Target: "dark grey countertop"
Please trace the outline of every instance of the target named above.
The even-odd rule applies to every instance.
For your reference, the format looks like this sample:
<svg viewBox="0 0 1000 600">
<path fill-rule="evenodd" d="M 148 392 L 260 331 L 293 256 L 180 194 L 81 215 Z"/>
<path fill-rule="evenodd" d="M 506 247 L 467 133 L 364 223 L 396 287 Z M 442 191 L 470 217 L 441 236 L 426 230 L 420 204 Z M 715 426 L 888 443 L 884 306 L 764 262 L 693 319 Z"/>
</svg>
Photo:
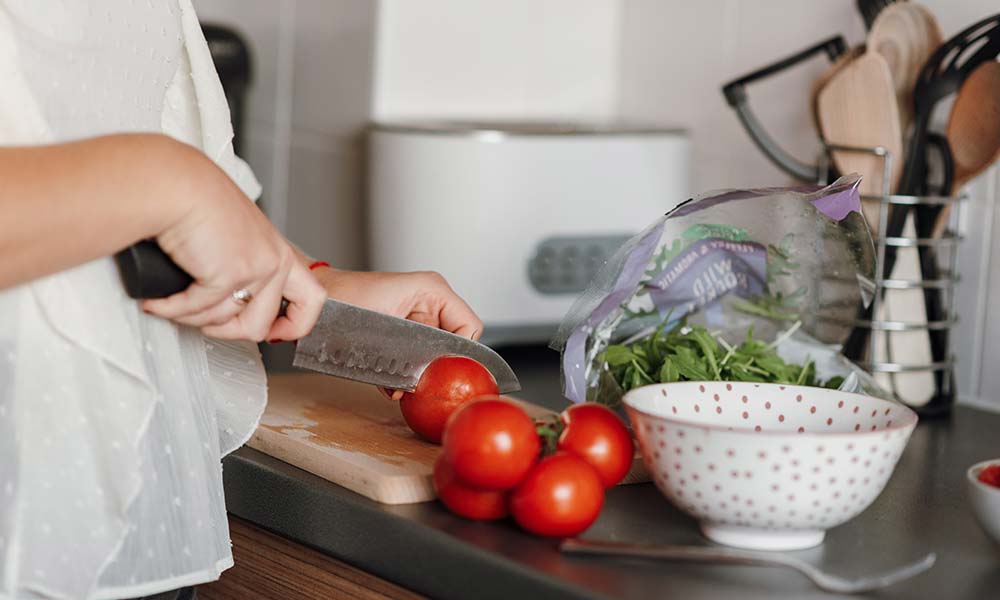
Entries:
<svg viewBox="0 0 1000 600">
<path fill-rule="evenodd" d="M 382 505 L 247 447 L 224 459 L 227 504 L 230 512 L 432 598 L 670 598 L 699 599 L 830 598 L 793 571 L 763 567 L 698 565 L 559 555 L 554 542 L 525 535 L 510 523 L 474 523 L 452 516 L 436 502 L 396 506 Z M 886 489 L 871 507 L 855 519 L 828 532 L 824 545 L 797 554 L 815 564 L 846 575 L 892 566 L 936 551 L 939 561 L 929 572 L 866 598 L 986 599 L 1000 597 L 1000 550 L 979 530 L 966 500 L 964 471 L 977 461 L 1000 456 L 1000 415 L 960 406 L 948 420 L 925 421 L 919 425 Z M 647 543 L 706 544 L 694 521 L 670 505 L 650 483 L 610 489 L 601 518 L 583 537 Z M 523 381 L 521 397 L 557 409 L 561 404 L 556 353 L 538 348 L 517 348 L 502 352 Z"/>
</svg>

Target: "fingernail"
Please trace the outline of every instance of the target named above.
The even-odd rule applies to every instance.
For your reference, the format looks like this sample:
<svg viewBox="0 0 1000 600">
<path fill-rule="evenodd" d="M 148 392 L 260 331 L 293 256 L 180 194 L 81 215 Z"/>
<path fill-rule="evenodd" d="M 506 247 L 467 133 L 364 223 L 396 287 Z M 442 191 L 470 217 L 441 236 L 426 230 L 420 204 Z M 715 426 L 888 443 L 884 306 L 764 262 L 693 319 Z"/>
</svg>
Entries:
<svg viewBox="0 0 1000 600">
<path fill-rule="evenodd" d="M 283 341 L 283 340 L 276 338 L 268 340 L 269 345 L 270 344 L 279 343 Z"/>
</svg>

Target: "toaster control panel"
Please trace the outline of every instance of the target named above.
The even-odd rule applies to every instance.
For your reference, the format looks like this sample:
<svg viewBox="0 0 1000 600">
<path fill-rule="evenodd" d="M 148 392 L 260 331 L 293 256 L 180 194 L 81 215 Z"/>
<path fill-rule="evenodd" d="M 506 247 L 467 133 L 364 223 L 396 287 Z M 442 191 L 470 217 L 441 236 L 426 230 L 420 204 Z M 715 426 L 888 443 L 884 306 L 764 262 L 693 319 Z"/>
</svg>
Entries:
<svg viewBox="0 0 1000 600">
<path fill-rule="evenodd" d="M 533 288 L 544 294 L 559 294 L 578 293 L 583 292 L 596 273 L 619 247 L 632 236 L 627 235 L 608 236 L 553 237 L 543 240 L 537 245 L 535 252 L 528 265 L 528 275 Z"/>
</svg>

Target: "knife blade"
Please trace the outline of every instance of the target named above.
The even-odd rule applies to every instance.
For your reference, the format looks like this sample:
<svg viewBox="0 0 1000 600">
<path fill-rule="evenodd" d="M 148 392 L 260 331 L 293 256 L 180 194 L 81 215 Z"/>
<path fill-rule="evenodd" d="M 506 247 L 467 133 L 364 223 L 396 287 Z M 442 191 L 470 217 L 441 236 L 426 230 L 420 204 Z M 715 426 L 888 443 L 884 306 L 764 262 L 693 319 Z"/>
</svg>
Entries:
<svg viewBox="0 0 1000 600">
<path fill-rule="evenodd" d="M 314 329 L 297 343 L 292 365 L 330 375 L 399 390 L 413 391 L 425 367 L 435 359 L 445 356 L 465 356 L 482 364 L 495 378 L 500 393 L 508 393 L 520 390 L 519 381 L 506 361 L 487 346 L 451 333 L 418 323 L 334 300 L 327 299 Z M 127 294 L 134 298 L 165 297 L 184 290 L 193 281 L 154 241 L 146 240 L 119 252 L 115 257 Z"/>
<path fill-rule="evenodd" d="M 294 366 L 393 389 L 413 391 L 425 367 L 435 359 L 444 356 L 464 356 L 477 361 L 490 371 L 496 380 L 500 393 L 509 393 L 520 389 L 519 381 L 505 360 L 489 347 L 466 338 L 429 326 L 328 299 L 312 332 L 297 342 L 293 362 Z"/>
</svg>

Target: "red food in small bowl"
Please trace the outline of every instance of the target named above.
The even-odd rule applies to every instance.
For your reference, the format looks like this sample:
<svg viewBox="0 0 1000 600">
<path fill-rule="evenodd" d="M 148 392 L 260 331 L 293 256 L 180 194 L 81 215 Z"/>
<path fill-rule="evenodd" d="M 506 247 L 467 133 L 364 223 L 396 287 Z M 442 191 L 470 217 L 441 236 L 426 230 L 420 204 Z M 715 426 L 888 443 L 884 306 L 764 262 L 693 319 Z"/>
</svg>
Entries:
<svg viewBox="0 0 1000 600">
<path fill-rule="evenodd" d="M 1000 488 L 1000 464 L 994 464 L 983 468 L 979 474 L 977 479 L 984 484 L 999 488 Z"/>
</svg>

